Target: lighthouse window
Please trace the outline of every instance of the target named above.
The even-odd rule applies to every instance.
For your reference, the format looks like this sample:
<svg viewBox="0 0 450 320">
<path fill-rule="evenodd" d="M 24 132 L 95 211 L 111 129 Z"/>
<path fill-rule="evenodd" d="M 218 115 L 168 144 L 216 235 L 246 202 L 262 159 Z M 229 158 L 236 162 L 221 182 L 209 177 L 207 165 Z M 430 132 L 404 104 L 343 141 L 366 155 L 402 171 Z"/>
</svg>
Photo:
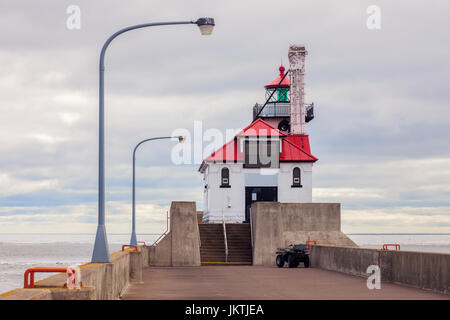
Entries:
<svg viewBox="0 0 450 320">
<path fill-rule="evenodd" d="M 297 167 L 296 166 L 293 170 L 293 183 L 291 187 L 302 187 L 301 182 L 301 170 Z"/>
<path fill-rule="evenodd" d="M 277 91 L 278 102 L 289 102 L 288 93 L 288 89 L 286 88 L 278 88 Z"/>
<path fill-rule="evenodd" d="M 221 183 L 220 187 L 222 188 L 226 188 L 230 187 L 229 180 L 229 169 L 227 168 L 222 168 L 221 173 Z"/>
</svg>

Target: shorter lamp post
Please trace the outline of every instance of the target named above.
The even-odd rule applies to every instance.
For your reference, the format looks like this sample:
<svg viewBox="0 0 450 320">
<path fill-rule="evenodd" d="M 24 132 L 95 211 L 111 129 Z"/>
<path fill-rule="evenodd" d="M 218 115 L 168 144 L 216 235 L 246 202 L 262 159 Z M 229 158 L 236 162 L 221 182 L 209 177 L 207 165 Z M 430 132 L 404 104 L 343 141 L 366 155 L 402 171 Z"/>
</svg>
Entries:
<svg viewBox="0 0 450 320">
<path fill-rule="evenodd" d="M 135 223 L 135 156 L 137 148 L 142 144 L 149 141 L 167 139 L 177 139 L 181 144 L 184 140 L 184 136 L 167 136 L 165 137 L 158 137 L 146 139 L 143 140 L 136 145 L 133 151 L 133 161 L 132 182 L 132 230 L 130 244 L 133 245 L 137 245 L 137 241 Z"/>
</svg>

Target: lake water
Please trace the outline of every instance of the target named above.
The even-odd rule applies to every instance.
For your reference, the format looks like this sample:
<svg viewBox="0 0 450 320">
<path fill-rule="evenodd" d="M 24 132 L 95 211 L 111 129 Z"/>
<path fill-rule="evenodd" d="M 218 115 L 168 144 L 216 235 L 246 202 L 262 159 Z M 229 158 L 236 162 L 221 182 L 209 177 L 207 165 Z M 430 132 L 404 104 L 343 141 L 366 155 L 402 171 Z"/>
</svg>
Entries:
<svg viewBox="0 0 450 320">
<path fill-rule="evenodd" d="M 23 274 L 26 269 L 35 266 L 58 266 L 63 267 L 87 263 L 91 259 L 95 235 L 81 234 L 0 234 L 0 293 L 17 288 L 23 287 Z M 381 248 L 382 244 L 389 243 L 396 243 L 401 244 L 401 250 L 450 253 L 450 234 L 348 234 L 350 238 L 361 247 L 368 248 Z M 109 234 L 108 239 L 110 253 L 121 250 L 122 244 L 129 243 L 130 234 Z M 138 240 L 151 244 L 160 235 L 152 234 L 138 234 Z M 50 275 L 37 273 L 34 279 L 39 280 Z"/>
</svg>

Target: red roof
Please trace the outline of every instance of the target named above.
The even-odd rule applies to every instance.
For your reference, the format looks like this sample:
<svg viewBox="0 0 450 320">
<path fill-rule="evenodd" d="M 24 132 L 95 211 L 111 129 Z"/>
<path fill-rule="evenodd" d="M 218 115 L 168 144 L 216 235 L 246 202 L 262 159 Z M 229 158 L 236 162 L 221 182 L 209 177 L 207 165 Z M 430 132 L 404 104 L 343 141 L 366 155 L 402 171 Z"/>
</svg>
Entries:
<svg viewBox="0 0 450 320">
<path fill-rule="evenodd" d="M 291 142 L 295 145 L 299 146 L 308 153 L 311 153 L 308 135 L 304 134 L 291 134 L 287 136 L 286 137 L 285 139 Z"/>
<path fill-rule="evenodd" d="M 314 162 L 318 160 L 317 158 L 313 156 L 308 152 L 307 152 L 299 146 L 293 143 L 285 138 L 286 139 L 282 139 L 282 151 L 279 156 L 279 161 L 282 162 Z"/>
<path fill-rule="evenodd" d="M 279 155 L 280 162 L 314 162 L 318 160 L 317 158 L 311 155 L 308 135 L 301 134 L 286 135 L 259 118 L 240 132 L 231 140 L 210 155 L 209 157 L 205 158 L 199 169 L 200 172 L 206 161 L 221 162 L 242 162 L 244 159 L 244 154 L 238 144 L 238 137 L 247 136 L 276 136 L 280 138 L 282 145 L 282 151 Z"/>
<path fill-rule="evenodd" d="M 253 122 L 236 135 L 239 136 L 278 136 L 278 137 L 282 136 L 286 136 L 286 134 L 272 126 L 260 118 L 259 118 Z"/>
<path fill-rule="evenodd" d="M 208 157 L 203 160 L 206 161 L 218 161 L 222 162 L 227 161 L 242 161 L 243 159 L 243 152 L 241 152 L 239 147 L 237 145 L 237 140 L 238 139 L 234 138 L 228 142 L 220 148 L 214 152 Z"/>
<path fill-rule="evenodd" d="M 267 88 L 285 87 L 289 88 L 290 86 L 290 78 L 287 76 L 285 77 L 281 83 L 282 84 L 279 84 L 284 75 L 285 68 L 282 64 L 279 68 L 280 73 L 278 77 L 277 77 L 269 83 L 264 86 L 267 90 Z"/>
</svg>

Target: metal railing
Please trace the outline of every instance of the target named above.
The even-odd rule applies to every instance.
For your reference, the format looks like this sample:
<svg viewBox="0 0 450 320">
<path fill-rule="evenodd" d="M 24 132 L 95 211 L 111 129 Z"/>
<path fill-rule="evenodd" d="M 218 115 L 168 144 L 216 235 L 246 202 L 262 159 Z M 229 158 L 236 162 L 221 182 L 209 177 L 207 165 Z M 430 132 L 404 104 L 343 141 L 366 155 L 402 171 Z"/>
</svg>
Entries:
<svg viewBox="0 0 450 320">
<path fill-rule="evenodd" d="M 312 240 L 308 239 L 308 241 L 307 239 L 305 243 L 306 245 L 306 249 L 309 250 L 310 250 L 311 247 L 310 246 L 311 244 L 316 245 L 317 245 L 317 241 L 316 240 Z"/>
<path fill-rule="evenodd" d="M 290 117 L 290 102 L 269 102 L 265 105 L 260 104 L 256 104 L 253 108 L 253 115 L 254 121 L 258 115 L 258 117 Z M 305 104 L 305 112 L 306 110 L 305 119 L 307 123 L 314 118 L 314 102 L 309 104 Z"/>
<path fill-rule="evenodd" d="M 65 273 L 67 272 L 67 268 L 59 267 L 33 267 L 35 268 L 30 268 L 25 271 L 24 276 L 24 288 L 34 288 L 34 273 L 36 272 L 57 273 Z"/>
<path fill-rule="evenodd" d="M 136 252 L 140 251 L 138 250 L 138 246 L 136 245 L 129 244 L 125 244 L 123 245 L 122 246 L 122 251 L 124 251 L 126 247 L 133 248 L 134 248 Z"/>
<path fill-rule="evenodd" d="M 251 237 L 251 246 L 253 249 L 253 233 L 252 218 L 251 208 L 250 206 L 249 213 L 249 221 L 250 225 Z"/>
<path fill-rule="evenodd" d="M 228 262 L 228 251 L 227 236 L 226 227 L 224 219 L 224 213 L 222 209 L 222 221 L 224 236 L 225 252 L 225 262 Z"/>
<path fill-rule="evenodd" d="M 169 232 L 169 215 L 167 210 L 166 212 L 166 231 L 159 236 L 154 242 L 151 246 L 156 246 L 159 241 L 163 239 L 162 238 Z"/>
<path fill-rule="evenodd" d="M 400 251 L 400 244 L 383 244 L 381 250 L 385 251 L 389 251 L 389 247 L 395 247 L 395 251 Z"/>
<path fill-rule="evenodd" d="M 253 117 L 255 118 L 258 113 L 260 117 L 289 117 L 290 115 L 290 103 L 288 102 L 268 102 L 265 106 L 260 104 L 256 104 L 253 108 Z"/>
</svg>

